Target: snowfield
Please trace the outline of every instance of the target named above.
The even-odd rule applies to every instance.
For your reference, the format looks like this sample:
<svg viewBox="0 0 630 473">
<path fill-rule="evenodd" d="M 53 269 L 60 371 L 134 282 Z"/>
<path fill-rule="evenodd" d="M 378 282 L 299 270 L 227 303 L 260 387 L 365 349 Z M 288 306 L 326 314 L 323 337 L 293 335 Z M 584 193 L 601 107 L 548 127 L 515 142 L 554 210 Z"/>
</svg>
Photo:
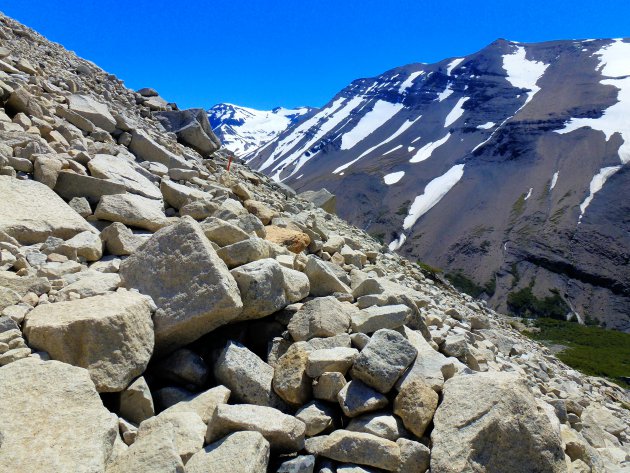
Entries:
<svg viewBox="0 0 630 473">
<path fill-rule="evenodd" d="M 392 185 L 397 183 L 404 177 L 405 173 L 405 171 L 397 171 L 399 172 L 395 172 L 385 175 L 383 179 L 386 185 Z"/>
<path fill-rule="evenodd" d="M 434 151 L 441 146 L 447 142 L 451 135 L 451 133 L 449 133 L 441 139 L 435 142 L 431 142 L 425 145 L 417 151 L 417 153 L 410 159 L 409 163 L 417 163 L 429 159 Z"/>
</svg>

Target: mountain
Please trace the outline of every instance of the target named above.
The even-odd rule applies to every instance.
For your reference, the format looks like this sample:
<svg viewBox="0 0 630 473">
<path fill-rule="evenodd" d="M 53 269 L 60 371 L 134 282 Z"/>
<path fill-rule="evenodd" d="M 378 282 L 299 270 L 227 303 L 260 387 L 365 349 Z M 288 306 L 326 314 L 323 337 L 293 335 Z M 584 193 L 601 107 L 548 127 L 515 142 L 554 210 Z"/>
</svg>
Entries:
<svg viewBox="0 0 630 473">
<path fill-rule="evenodd" d="M 301 120 L 304 116 L 309 114 L 313 109 L 309 107 L 301 107 L 293 109 L 278 107 L 269 111 L 264 111 L 223 103 L 214 106 L 208 110 L 208 116 L 212 129 L 222 142 L 225 148 L 239 157 L 247 155 L 275 138 L 293 124 Z"/>
<path fill-rule="evenodd" d="M 373 78 L 355 80 L 316 113 L 285 131 L 247 161 L 251 166 L 302 191 L 325 187 L 337 195 L 339 215 L 383 240 L 394 250 L 410 259 L 443 269 L 455 283 L 488 300 L 494 308 L 518 314 L 568 313 L 582 321 L 595 320 L 610 327 L 630 331 L 630 166 L 630 43 L 627 39 L 570 41 L 523 44 L 500 39 L 471 56 L 449 59 L 433 64 L 413 64 L 393 69 Z"/>
</svg>

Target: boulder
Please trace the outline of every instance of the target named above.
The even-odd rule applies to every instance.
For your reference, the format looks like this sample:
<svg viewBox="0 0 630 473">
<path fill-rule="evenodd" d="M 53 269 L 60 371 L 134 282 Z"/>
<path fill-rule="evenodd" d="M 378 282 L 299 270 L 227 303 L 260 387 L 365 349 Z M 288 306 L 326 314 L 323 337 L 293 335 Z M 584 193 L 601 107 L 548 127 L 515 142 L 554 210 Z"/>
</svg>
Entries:
<svg viewBox="0 0 630 473">
<path fill-rule="evenodd" d="M 396 471 L 400 465 L 401 459 L 401 453 L 398 444 L 389 440 L 366 433 L 349 431 L 340 429 L 333 432 L 327 436 L 314 437 L 306 441 L 306 449 L 309 453 L 328 458 L 341 462 L 347 462 L 376 467 L 388 471 Z"/>
<path fill-rule="evenodd" d="M 64 277 L 67 285 L 58 291 L 55 297 L 57 302 L 68 301 L 77 298 L 82 299 L 106 294 L 114 291 L 120 286 L 121 280 L 119 275 L 115 273 L 104 273 L 91 269 L 83 271 Z"/>
<path fill-rule="evenodd" d="M 438 404 L 438 395 L 434 390 L 420 379 L 415 379 L 405 385 L 399 392 L 394 401 L 393 413 L 401 418 L 406 428 L 419 438 L 423 436 L 425 431 L 432 419 Z"/>
<path fill-rule="evenodd" d="M 119 183 L 80 174 L 66 170 L 61 170 L 57 176 L 57 180 L 55 184 L 54 191 L 65 200 L 69 200 L 78 197 L 87 199 L 89 203 L 96 205 L 104 195 L 109 195 L 122 194 L 126 193 L 126 187 Z"/>
<path fill-rule="evenodd" d="M 87 369 L 99 392 L 114 392 L 124 390 L 132 380 L 144 371 L 153 352 L 153 325 L 151 319 L 151 310 L 146 298 L 136 293 L 123 291 L 106 295 L 71 301 L 52 304 L 39 305 L 27 315 L 24 325 L 24 333 L 30 346 L 48 353 L 54 359 Z"/>
<path fill-rule="evenodd" d="M 108 465 L 105 473 L 121 473 L 140 472 L 163 473 L 184 473 L 184 465 L 175 447 L 175 434 L 172 424 L 164 423 L 135 440 L 133 444 L 123 453 L 118 456 Z"/>
<path fill-rule="evenodd" d="M 138 166 L 133 162 L 121 156 L 113 156 L 105 154 L 96 154 L 88 163 L 88 167 L 93 177 L 109 180 L 123 185 L 128 192 L 150 198 L 161 200 L 162 194 L 157 186 L 145 176 L 146 171 Z"/>
<path fill-rule="evenodd" d="M 274 368 L 273 383 L 273 389 L 284 401 L 290 404 L 298 406 L 303 405 L 310 400 L 312 392 L 312 381 L 306 374 L 306 369 L 309 352 L 312 348 L 305 342 L 298 342 L 291 345 L 288 349 L 278 360 Z"/>
<path fill-rule="evenodd" d="M 301 421 L 292 416 L 285 414 L 274 408 L 247 404 L 233 405 L 224 404 L 218 406 L 208 424 L 208 430 L 206 434 L 206 442 L 212 442 L 234 431 L 256 431 L 262 434 L 270 444 L 271 448 L 283 451 L 293 452 L 301 450 L 304 446 L 305 424 Z"/>
<path fill-rule="evenodd" d="M 187 396 L 165 409 L 162 413 L 171 412 L 192 412 L 198 415 L 206 425 L 211 417 L 216 406 L 227 403 L 231 393 L 229 389 L 224 386 L 217 386 L 201 393 Z"/>
<path fill-rule="evenodd" d="M 299 197 L 312 203 L 317 207 L 321 208 L 327 212 L 334 214 L 336 213 L 336 197 L 326 189 L 323 188 L 317 191 L 307 191 L 303 192 L 298 195 Z"/>
<path fill-rule="evenodd" d="M 211 241 L 222 247 L 234 244 L 250 238 L 247 232 L 246 232 L 236 225 L 232 223 L 214 217 L 210 217 L 201 222 L 201 226 L 206 237 Z"/>
<path fill-rule="evenodd" d="M 119 222 L 129 226 L 145 229 L 154 232 L 170 224 L 164 213 L 164 208 L 161 201 L 150 199 L 134 194 L 117 194 L 115 195 L 104 195 L 101 199 L 94 213 L 96 218 L 113 222 Z"/>
<path fill-rule="evenodd" d="M 363 432 L 368 433 L 390 440 L 395 441 L 407 433 L 406 432 L 400 420 L 394 416 L 383 412 L 376 412 L 353 418 L 347 426 L 346 429 L 350 431 Z"/>
<path fill-rule="evenodd" d="M 182 207 L 188 202 L 199 199 L 203 199 L 209 196 L 209 194 L 200 190 L 177 183 L 163 178 L 160 183 L 160 190 L 164 200 L 167 204 L 176 209 L 180 209 Z"/>
<path fill-rule="evenodd" d="M 145 132 L 141 130 L 132 130 L 132 137 L 129 149 L 135 156 L 144 161 L 156 162 L 164 165 L 169 168 L 177 167 L 186 169 L 192 167 L 183 158 L 173 153 L 155 141 Z"/>
<path fill-rule="evenodd" d="M 305 250 L 311 242 L 310 237 L 306 233 L 299 231 L 280 227 L 273 225 L 266 226 L 266 234 L 265 238 L 266 240 L 280 245 L 285 247 L 290 251 L 294 253 L 299 253 Z"/>
<path fill-rule="evenodd" d="M 359 354 L 358 350 L 353 348 L 339 347 L 314 350 L 308 354 L 308 358 L 306 370 L 307 375 L 312 378 L 316 378 L 320 376 L 325 372 L 338 372 L 345 374 L 352 365 L 355 359 Z"/>
<path fill-rule="evenodd" d="M 267 471 L 270 452 L 269 442 L 257 431 L 243 431 L 233 433 L 220 440 L 209 445 L 192 456 L 186 465 L 186 473 L 259 473 Z"/>
<path fill-rule="evenodd" d="M 101 259 L 103 255 L 103 244 L 98 234 L 93 231 L 86 231 L 78 234 L 66 241 L 62 246 L 64 249 L 68 250 L 75 251 L 77 256 L 91 262 Z"/>
<path fill-rule="evenodd" d="M 386 329 L 381 329 L 374 333 L 370 340 L 356 359 L 351 371 L 353 379 L 358 379 L 382 393 L 386 393 L 390 391 L 398 379 L 414 360 L 418 351 L 398 332 Z"/>
<path fill-rule="evenodd" d="M 214 367 L 215 378 L 230 389 L 235 398 L 241 402 L 265 406 L 280 407 L 281 403 L 272 389 L 272 382 L 274 374 L 273 368 L 244 346 L 230 340 L 222 351 Z"/>
<path fill-rule="evenodd" d="M 375 411 L 384 407 L 388 404 L 388 399 L 382 394 L 358 380 L 352 380 L 345 385 L 338 393 L 337 398 L 343 412 L 348 417 L 355 417 L 368 412 Z"/>
<path fill-rule="evenodd" d="M 277 473 L 313 473 L 315 466 L 315 456 L 311 455 L 301 455 L 293 459 L 284 461 L 277 469 Z"/>
<path fill-rule="evenodd" d="M 5 472 L 33 471 L 47 473 L 84 473 L 103 472 L 112 452 L 114 441 L 118 434 L 117 421 L 103 405 L 87 370 L 57 361 L 43 361 L 29 357 L 0 368 L 0 464 Z"/>
<path fill-rule="evenodd" d="M 196 150 L 203 156 L 208 156 L 221 147 L 221 143 L 212 130 L 210 126 L 206 112 L 202 109 L 190 109 L 181 111 L 172 111 L 158 112 L 154 114 L 166 130 L 176 134 L 179 142 Z"/>
<path fill-rule="evenodd" d="M 69 110 L 79 115 L 93 123 L 96 126 L 110 133 L 116 131 L 116 121 L 105 104 L 97 101 L 91 97 L 86 95 L 74 94 L 68 97 L 68 104 Z"/>
<path fill-rule="evenodd" d="M 401 457 L 401 462 L 397 473 L 425 473 L 428 469 L 430 465 L 430 451 L 428 447 L 421 443 L 404 438 L 399 438 L 396 442 L 400 449 Z"/>
<path fill-rule="evenodd" d="M 560 436 L 544 412 L 539 409 L 534 397 L 522 379 L 512 374 L 496 372 L 456 376 L 445 383 L 443 389 L 443 399 L 434 416 L 434 426 L 431 437 L 433 447 L 431 453 L 431 473 L 437 473 L 473 471 L 486 472 L 566 472 L 567 468 Z"/>
<path fill-rule="evenodd" d="M 143 240 L 133 234 L 133 232 L 122 223 L 118 222 L 114 222 L 101 231 L 100 237 L 104 244 L 106 249 L 110 254 L 118 256 L 124 256 L 132 254 L 143 242 Z"/>
<path fill-rule="evenodd" d="M 305 436 L 315 436 L 333 426 L 333 419 L 335 416 L 335 412 L 330 405 L 320 401 L 312 401 L 298 410 L 296 413 L 296 418 L 304 422 L 306 426 Z"/>
<path fill-rule="evenodd" d="M 196 452 L 202 449 L 206 430 L 206 425 L 196 413 L 190 412 L 163 412 L 156 416 L 148 418 L 139 425 L 136 442 L 137 441 L 157 430 L 161 430 L 166 427 L 172 429 L 175 449 L 185 464 Z"/>
<path fill-rule="evenodd" d="M 139 377 L 122 392 L 120 394 L 120 415 L 125 419 L 138 424 L 155 415 L 155 411 L 152 396 L 144 377 Z"/>
<path fill-rule="evenodd" d="M 269 258 L 269 247 L 266 241 L 257 237 L 253 237 L 221 248 L 217 252 L 218 256 L 223 260 L 230 269 L 249 263 L 267 258 Z"/>
<path fill-rule="evenodd" d="M 347 382 L 344 375 L 338 372 L 324 372 L 318 379 L 313 381 L 313 394 L 314 398 L 324 400 L 331 402 L 337 402 L 339 392 L 346 386 Z"/>
<path fill-rule="evenodd" d="M 309 279 L 311 287 L 311 295 L 316 297 L 323 296 L 327 296 L 337 292 L 349 294 L 353 291 L 338 278 L 334 271 L 324 262 L 312 255 L 309 255 L 304 271 Z"/>
<path fill-rule="evenodd" d="M 68 239 L 79 233 L 87 231 L 94 233 L 95 231 L 87 222 L 48 187 L 38 182 L 26 180 L 20 180 L 6 176 L 0 176 L 0 230 L 23 244 L 30 244 L 43 242 L 50 236 Z M 42 205 L 45 201 L 46 205 Z"/>
<path fill-rule="evenodd" d="M 412 311 L 405 305 L 399 304 L 397 305 L 373 306 L 356 312 L 352 317 L 351 327 L 353 332 L 371 333 L 381 329 L 395 329 L 402 326 L 410 315 Z"/>
<path fill-rule="evenodd" d="M 267 225 L 270 224 L 272 219 L 277 216 L 277 212 L 272 209 L 262 202 L 251 199 L 244 201 L 243 205 L 249 213 L 254 215 L 259 218 L 263 225 Z"/>
<path fill-rule="evenodd" d="M 331 337 L 340 334 L 347 333 L 350 323 L 350 315 L 354 308 L 350 305 L 339 302 L 336 298 L 329 296 L 330 297 L 315 298 L 305 303 L 292 317 L 287 327 L 292 337 L 296 341 L 306 341 L 316 337 Z"/>
<path fill-rule="evenodd" d="M 120 274 L 124 284 L 152 297 L 158 308 L 154 316 L 156 343 L 156 350 L 170 351 L 187 344 L 218 327 L 235 319 L 242 311 L 242 303 L 236 282 L 203 233 L 198 223 L 189 217 L 183 217 L 177 224 L 160 230 L 131 256 L 121 263 Z"/>
</svg>

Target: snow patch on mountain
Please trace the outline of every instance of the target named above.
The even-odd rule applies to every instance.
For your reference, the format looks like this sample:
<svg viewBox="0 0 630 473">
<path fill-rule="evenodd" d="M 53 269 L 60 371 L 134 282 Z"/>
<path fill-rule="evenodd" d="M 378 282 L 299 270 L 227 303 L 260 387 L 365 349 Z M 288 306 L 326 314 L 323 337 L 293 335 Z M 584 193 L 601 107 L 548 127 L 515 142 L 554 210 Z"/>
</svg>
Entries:
<svg viewBox="0 0 630 473">
<path fill-rule="evenodd" d="M 559 171 L 556 171 L 553 175 L 549 189 L 550 191 L 554 189 L 557 183 L 557 182 L 559 175 Z"/>
<path fill-rule="evenodd" d="M 451 135 L 451 133 L 449 133 L 441 139 L 437 141 L 428 143 L 418 150 L 416 154 L 410 159 L 409 163 L 417 163 L 429 159 L 432 155 L 434 151 L 447 142 Z"/>
<path fill-rule="evenodd" d="M 416 78 L 421 76 L 426 72 L 422 71 L 418 71 L 410 74 L 410 75 L 400 86 L 398 92 L 401 95 L 407 92 L 407 88 L 408 90 L 413 84 Z"/>
<path fill-rule="evenodd" d="M 445 100 L 452 95 L 454 91 L 452 90 L 450 82 L 446 87 L 444 91 L 439 94 L 438 93 L 437 100 L 439 102 L 441 102 Z"/>
<path fill-rule="evenodd" d="M 463 108 L 464 103 L 469 100 L 469 97 L 461 97 L 458 101 L 454 107 L 449 113 L 446 118 L 444 127 L 447 128 L 460 118 L 464 114 L 465 110 Z"/>
<path fill-rule="evenodd" d="M 401 110 L 405 107 L 400 102 L 396 104 L 381 100 L 378 100 L 374 105 L 371 111 L 366 113 L 360 120 L 352 130 L 343 135 L 341 145 L 341 150 L 346 150 L 350 149 L 363 140 L 376 130 L 382 126 Z"/>
<path fill-rule="evenodd" d="M 401 180 L 404 176 L 405 175 L 405 171 L 400 171 L 396 172 L 390 173 L 384 176 L 383 179 L 386 185 L 391 185 L 395 184 Z"/>
<path fill-rule="evenodd" d="M 465 59 L 466 58 L 458 58 L 453 60 L 452 60 L 447 67 L 447 75 L 450 76 L 455 68 L 459 66 Z"/>
<path fill-rule="evenodd" d="M 606 181 L 614 174 L 621 169 L 621 165 L 616 166 L 605 167 L 600 170 L 592 179 L 589 186 L 589 194 L 586 198 L 580 205 L 580 215 L 578 220 L 578 224 L 581 223 L 582 218 L 587 208 L 593 199 L 596 193 L 600 191 L 603 187 Z"/>
<path fill-rule="evenodd" d="M 543 62 L 526 59 L 526 51 L 524 47 L 518 46 L 515 52 L 511 54 L 503 56 L 503 67 L 507 74 L 506 78 L 512 86 L 522 89 L 530 89 L 527 93 L 527 98 L 521 109 L 527 105 L 541 88 L 537 84 L 538 80 L 543 76 L 548 66 Z"/>
<path fill-rule="evenodd" d="M 483 130 L 487 130 L 492 128 L 496 125 L 495 124 L 494 122 L 488 122 L 477 126 L 477 129 Z"/>
</svg>

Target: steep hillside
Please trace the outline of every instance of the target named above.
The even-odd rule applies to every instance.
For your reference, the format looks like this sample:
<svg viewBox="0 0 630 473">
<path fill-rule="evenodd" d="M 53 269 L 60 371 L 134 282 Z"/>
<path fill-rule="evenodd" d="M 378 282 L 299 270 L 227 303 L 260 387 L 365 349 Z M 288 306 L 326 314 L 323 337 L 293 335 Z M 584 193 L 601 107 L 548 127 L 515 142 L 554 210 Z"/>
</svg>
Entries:
<svg viewBox="0 0 630 473">
<path fill-rule="evenodd" d="M 338 214 L 383 240 L 398 253 L 448 271 L 499 310 L 506 311 L 509 296 L 529 288 L 538 302 L 553 297 L 557 310 L 584 320 L 592 319 L 614 328 L 630 331 L 630 204 L 626 198 L 630 174 L 630 41 L 620 40 L 559 41 L 539 44 L 524 44 L 498 40 L 476 54 L 432 64 L 413 64 L 389 71 L 378 77 L 353 81 L 314 116 L 286 131 L 248 161 L 251 166 L 300 190 L 327 188 L 342 200 Z M 508 308 L 523 312 L 521 306 Z"/>
<path fill-rule="evenodd" d="M 162 100 L 153 89 L 130 91 L 119 79 L 0 14 L 0 471 L 15 473 L 285 473 L 290 472 L 505 473 L 625 472 L 630 466 L 630 399 L 627 392 L 609 380 L 581 375 L 558 360 L 550 350 L 515 331 L 507 319 L 478 302 L 426 277 L 418 265 L 386 251 L 369 235 L 237 161 L 229 169 L 202 109 L 180 110 Z"/>
<path fill-rule="evenodd" d="M 208 110 L 208 117 L 213 130 L 222 142 L 225 148 L 239 157 L 243 157 L 253 152 L 259 147 L 265 145 L 313 110 L 309 107 L 290 109 L 279 107 L 269 111 L 264 111 L 227 104 L 217 104 Z"/>
</svg>

